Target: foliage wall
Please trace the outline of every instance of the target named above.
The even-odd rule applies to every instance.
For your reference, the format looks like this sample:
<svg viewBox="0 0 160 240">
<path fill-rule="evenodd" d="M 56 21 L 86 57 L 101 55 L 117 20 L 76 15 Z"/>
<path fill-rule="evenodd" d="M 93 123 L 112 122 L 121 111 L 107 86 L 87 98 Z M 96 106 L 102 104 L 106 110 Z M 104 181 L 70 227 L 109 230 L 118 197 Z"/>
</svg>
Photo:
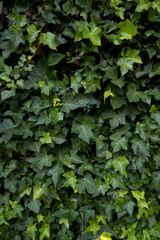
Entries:
<svg viewBox="0 0 160 240">
<path fill-rule="evenodd" d="M 75 240 L 117 239 L 130 240 L 160 240 L 160 127 L 160 108 L 159 104 L 160 96 L 160 33 L 159 29 L 160 19 L 160 1 L 136 0 L 123 1 L 119 0 L 24 0 L 0 1 L 0 144 L 0 240 L 38 239 Z"/>
</svg>

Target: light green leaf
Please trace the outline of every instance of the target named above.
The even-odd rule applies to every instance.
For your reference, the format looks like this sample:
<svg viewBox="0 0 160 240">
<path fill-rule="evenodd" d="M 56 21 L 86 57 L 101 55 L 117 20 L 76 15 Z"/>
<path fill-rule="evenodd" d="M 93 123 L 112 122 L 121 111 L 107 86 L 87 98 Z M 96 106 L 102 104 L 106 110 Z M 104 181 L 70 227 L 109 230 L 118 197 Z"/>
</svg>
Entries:
<svg viewBox="0 0 160 240">
<path fill-rule="evenodd" d="M 29 196 L 32 190 L 32 188 L 28 186 L 27 186 L 23 188 L 20 193 L 20 198 L 21 198 L 26 195 L 28 195 Z"/>
<path fill-rule="evenodd" d="M 23 14 L 23 15 L 18 12 L 13 8 L 12 11 L 13 12 L 8 15 L 7 14 L 7 18 L 12 22 L 12 24 L 22 27 L 28 23 L 26 19 L 26 15 Z"/>
<path fill-rule="evenodd" d="M 104 104 L 107 97 L 108 99 L 109 96 L 114 97 L 114 95 L 111 90 L 111 88 L 112 87 L 108 86 L 103 95 L 104 97 Z"/>
<path fill-rule="evenodd" d="M 32 24 L 26 29 L 28 33 L 28 40 L 30 44 L 34 42 L 35 41 L 37 37 L 39 32 L 41 31 L 38 30 L 37 32 L 36 27 L 34 24 Z"/>
<path fill-rule="evenodd" d="M 157 10 L 160 14 L 160 1 L 159 0 L 155 0 L 154 2 L 153 0 L 153 5 L 151 6 L 155 9 L 157 9 Z"/>
<path fill-rule="evenodd" d="M 9 224 L 5 219 L 3 213 L 0 213 L 0 225 L 5 224 L 5 225 L 9 225 Z"/>
<path fill-rule="evenodd" d="M 133 25 L 129 19 L 127 19 L 127 20 L 118 24 L 119 29 L 120 28 L 119 32 L 121 41 L 122 40 L 126 39 L 129 40 L 127 39 L 132 39 L 132 37 L 137 35 L 138 31 L 137 32 L 137 27 Z"/>
<path fill-rule="evenodd" d="M 110 3 L 111 6 L 115 8 L 116 7 L 123 2 L 121 1 L 123 0 L 111 0 Z"/>
<path fill-rule="evenodd" d="M 50 239 L 50 225 L 46 223 L 39 229 L 40 232 L 39 239 L 42 240 L 45 238 Z"/>
<path fill-rule="evenodd" d="M 47 132 L 42 134 L 43 137 L 40 138 L 40 142 L 43 144 L 47 144 L 52 143 L 51 137 L 50 136 L 50 132 Z"/>
<path fill-rule="evenodd" d="M 89 232 L 93 232 L 94 235 L 96 235 L 96 233 L 100 230 L 100 226 L 97 221 L 93 220 L 90 220 L 89 222 L 89 226 L 87 228 L 84 232 L 85 233 Z"/>
<path fill-rule="evenodd" d="M 134 63 L 138 63 L 141 64 L 142 62 L 141 57 L 138 55 L 140 51 L 138 50 L 127 48 L 123 48 L 121 54 L 122 56 L 123 57 L 118 60 L 117 65 L 120 66 L 121 74 L 122 76 L 128 72 L 129 70 L 133 71 L 133 65 Z"/>
<path fill-rule="evenodd" d="M 64 224 L 67 228 L 68 230 L 69 228 L 69 222 L 67 218 L 61 217 L 59 221 L 59 224 Z"/>
<path fill-rule="evenodd" d="M 32 239 L 33 240 L 35 240 L 36 236 L 37 228 L 37 223 L 34 223 L 34 224 L 31 222 L 30 222 L 27 228 L 27 231 L 26 231 L 30 236 Z"/>
<path fill-rule="evenodd" d="M 42 33 L 40 37 L 40 43 L 45 44 L 43 45 L 48 45 L 49 48 L 53 50 L 57 50 L 56 45 L 56 43 L 54 39 L 55 39 L 55 34 L 51 33 L 52 32 L 48 32 L 46 33 Z"/>
<path fill-rule="evenodd" d="M 93 44 L 97 46 L 101 46 L 101 40 L 99 34 L 101 32 L 101 28 L 100 27 L 92 26 L 90 30 L 88 27 L 85 27 L 82 32 L 83 38 L 89 38 Z"/>
<path fill-rule="evenodd" d="M 76 194 L 77 191 L 76 186 L 76 184 L 77 180 L 74 172 L 73 171 L 67 172 L 62 175 L 66 178 L 66 182 L 65 185 L 67 187 L 71 186 Z"/>
<path fill-rule="evenodd" d="M 41 184 L 36 184 L 33 189 L 33 200 L 35 200 L 41 197 L 42 196 L 44 192 L 42 186 L 41 188 Z"/>
<path fill-rule="evenodd" d="M 114 159 L 113 162 L 113 166 L 115 170 L 115 171 L 119 171 L 121 174 L 127 178 L 127 174 L 126 167 L 129 163 L 129 162 L 125 157 L 121 156 L 117 159 Z"/>
<path fill-rule="evenodd" d="M 45 222 L 44 217 L 40 212 L 37 216 L 38 223 L 43 222 Z"/>
<path fill-rule="evenodd" d="M 146 10 L 147 11 L 151 5 L 151 1 L 150 3 L 149 0 L 140 0 L 135 10 L 136 12 L 140 12 L 144 10 Z"/>
</svg>

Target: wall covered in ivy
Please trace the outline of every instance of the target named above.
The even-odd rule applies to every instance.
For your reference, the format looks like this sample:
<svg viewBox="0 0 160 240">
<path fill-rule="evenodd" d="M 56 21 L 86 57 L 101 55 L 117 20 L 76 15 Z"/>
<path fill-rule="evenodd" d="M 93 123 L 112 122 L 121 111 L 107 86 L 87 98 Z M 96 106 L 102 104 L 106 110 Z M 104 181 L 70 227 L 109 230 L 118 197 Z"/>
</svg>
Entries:
<svg viewBox="0 0 160 240">
<path fill-rule="evenodd" d="M 56 240 L 114 240 L 118 239 L 127 240 L 160 240 L 160 88 L 160 1 L 138 0 L 37 0 L 6 0 L 0 2 L 0 240 L 41 240 L 45 239 Z"/>
</svg>

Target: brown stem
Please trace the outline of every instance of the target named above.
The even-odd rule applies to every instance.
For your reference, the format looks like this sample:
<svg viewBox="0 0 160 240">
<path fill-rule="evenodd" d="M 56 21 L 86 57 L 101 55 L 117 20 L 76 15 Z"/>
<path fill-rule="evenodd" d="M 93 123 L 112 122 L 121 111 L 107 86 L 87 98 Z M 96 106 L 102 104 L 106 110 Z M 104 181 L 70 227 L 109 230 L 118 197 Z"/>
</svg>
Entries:
<svg viewBox="0 0 160 240">
<path fill-rule="evenodd" d="M 108 0 L 107 7 L 108 10 L 110 8 L 110 4 L 111 0 Z"/>
<path fill-rule="evenodd" d="M 30 63 L 32 59 L 35 55 L 40 47 L 40 45 L 37 46 L 39 47 L 37 47 L 35 52 L 34 53 L 27 62 L 20 70 L 20 75 L 22 73 L 25 68 L 26 67 L 27 67 L 29 63 Z"/>
</svg>

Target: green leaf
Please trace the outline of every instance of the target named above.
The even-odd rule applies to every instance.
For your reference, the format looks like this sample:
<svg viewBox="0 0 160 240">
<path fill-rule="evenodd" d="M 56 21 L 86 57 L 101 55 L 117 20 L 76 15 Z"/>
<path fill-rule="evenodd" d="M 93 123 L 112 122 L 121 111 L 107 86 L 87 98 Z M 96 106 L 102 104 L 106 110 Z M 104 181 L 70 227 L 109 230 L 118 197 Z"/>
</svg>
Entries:
<svg viewBox="0 0 160 240">
<path fill-rule="evenodd" d="M 56 165 L 49 170 L 48 174 L 52 176 L 52 179 L 55 186 L 56 187 L 60 177 L 63 172 L 64 174 L 64 172 L 63 168 L 59 165 L 58 164 Z"/>
<path fill-rule="evenodd" d="M 32 190 L 32 188 L 28 186 L 27 186 L 23 188 L 20 193 L 20 198 L 21 198 L 26 195 L 28 195 L 29 196 Z"/>
<path fill-rule="evenodd" d="M 32 24 L 26 29 L 28 33 L 28 40 L 30 44 L 34 42 L 36 39 L 40 31 L 38 30 L 37 32 L 36 27 L 34 24 Z"/>
<path fill-rule="evenodd" d="M 38 223 L 43 222 L 45 222 L 44 217 L 40 212 L 37 216 Z"/>
<path fill-rule="evenodd" d="M 44 192 L 42 186 L 41 188 L 41 184 L 36 184 L 33 189 L 33 200 L 35 200 L 41 197 L 42 196 Z"/>
<path fill-rule="evenodd" d="M 33 240 L 35 240 L 36 236 L 37 228 L 37 223 L 34 223 L 34 224 L 31 222 L 30 222 L 27 227 L 27 231 L 26 231 L 30 236 L 32 239 Z"/>
<path fill-rule="evenodd" d="M 12 22 L 12 24 L 22 27 L 28 23 L 26 20 L 26 15 L 22 15 L 13 8 L 12 11 L 13 12 L 8 15 L 7 14 L 7 18 Z"/>
<path fill-rule="evenodd" d="M 99 223 L 94 220 L 90 220 L 89 222 L 89 226 L 87 228 L 84 232 L 85 233 L 89 232 L 93 232 L 94 235 L 98 234 L 97 233 L 100 229 L 100 225 L 98 224 Z"/>
<path fill-rule="evenodd" d="M 138 31 L 137 32 L 137 27 L 132 24 L 128 18 L 127 20 L 118 24 L 119 29 L 120 27 L 119 33 L 121 41 L 122 40 L 126 39 L 129 40 L 127 39 L 132 39 L 132 37 L 137 35 Z"/>
<path fill-rule="evenodd" d="M 40 170 L 42 170 L 45 166 L 47 167 L 51 167 L 52 165 L 52 161 L 53 163 L 54 159 L 53 155 L 49 154 L 51 155 L 47 155 L 47 153 L 39 153 L 41 154 L 37 154 L 37 156 L 32 158 L 26 159 L 26 161 L 31 163 L 32 164 Z"/>
<path fill-rule="evenodd" d="M 11 193 L 15 193 L 17 189 L 16 184 L 16 180 L 13 178 L 9 178 L 11 179 L 5 179 L 4 182 L 4 188 L 9 190 Z"/>
<path fill-rule="evenodd" d="M 111 6 L 115 8 L 116 7 L 123 2 L 121 1 L 123 0 L 111 0 L 110 3 Z"/>
<path fill-rule="evenodd" d="M 55 38 L 55 34 L 51 33 L 52 32 L 48 32 L 46 33 L 42 33 L 40 37 L 40 43 L 45 44 L 43 45 L 48 45 L 49 48 L 53 50 L 57 50 L 56 45 Z"/>
<path fill-rule="evenodd" d="M 3 213 L 0 213 L 0 225 L 5 224 L 5 225 L 9 225 L 9 224 L 5 219 Z"/>
<path fill-rule="evenodd" d="M 52 51 L 49 55 L 48 59 L 47 57 L 47 62 L 48 66 L 53 66 L 59 63 L 65 56 L 64 54 L 58 53 L 53 53 Z"/>
<path fill-rule="evenodd" d="M 155 9 L 157 9 L 157 10 L 160 14 L 160 4 L 159 0 L 155 0 L 154 2 L 153 0 L 153 5 L 151 6 Z"/>
<path fill-rule="evenodd" d="M 111 137 L 110 137 L 112 141 L 111 143 L 112 149 L 113 147 L 113 152 L 117 152 L 121 149 L 127 150 L 128 146 L 127 148 L 127 141 L 126 137 L 123 136 L 122 138 L 121 135 L 118 133 L 113 134 Z"/>
<path fill-rule="evenodd" d="M 50 132 L 47 132 L 42 134 L 43 137 L 40 138 L 40 142 L 43 144 L 47 144 L 52 143 L 51 137 L 50 136 Z"/>
<path fill-rule="evenodd" d="M 94 194 L 96 191 L 96 189 L 94 181 L 91 175 L 92 174 L 87 173 L 82 179 L 78 181 L 77 186 L 78 191 L 81 193 L 85 193 L 86 190 L 89 194 Z"/>
<path fill-rule="evenodd" d="M 109 85 L 103 95 L 104 97 L 104 104 L 107 97 L 108 98 L 110 96 L 114 97 L 114 95 L 111 91 L 111 87 Z"/>
<path fill-rule="evenodd" d="M 66 178 L 66 182 L 65 185 L 67 187 L 71 186 L 76 194 L 77 191 L 76 186 L 76 184 L 77 180 L 74 172 L 73 171 L 67 172 L 62 175 Z"/>
<path fill-rule="evenodd" d="M 127 174 L 126 167 L 129 163 L 129 162 L 125 157 L 121 156 L 117 159 L 114 159 L 113 162 L 113 166 L 115 170 L 115 171 L 119 171 L 121 174 L 127 178 Z"/>
<path fill-rule="evenodd" d="M 150 0 L 140 0 L 135 10 L 136 12 L 140 12 L 144 10 L 146 10 L 146 11 L 150 8 L 151 4 L 152 3 L 148 1 Z"/>
<path fill-rule="evenodd" d="M 121 54 L 122 56 L 123 57 L 118 60 L 117 65 L 120 66 L 121 74 L 122 76 L 126 74 L 129 70 L 133 71 L 133 64 L 136 63 L 140 63 L 141 65 L 142 61 L 139 55 L 138 55 L 140 51 L 138 50 L 133 49 L 135 50 L 133 50 L 129 48 L 127 49 L 123 48 Z"/>
<path fill-rule="evenodd" d="M 92 130 L 94 127 L 94 123 L 90 121 L 86 116 L 83 121 L 81 122 L 83 123 L 78 123 L 77 121 L 73 121 L 71 132 L 73 133 L 77 133 L 79 137 L 80 138 L 84 141 L 89 144 L 90 140 L 94 135 Z"/>
<path fill-rule="evenodd" d="M 92 26 L 90 30 L 88 27 L 85 27 L 82 32 L 83 38 L 89 38 L 93 44 L 97 46 L 101 46 L 101 40 L 99 34 L 101 32 L 101 28 L 100 27 Z"/>
<path fill-rule="evenodd" d="M 40 232 L 39 239 L 42 240 L 45 238 L 50 239 L 50 225 L 46 223 L 39 229 Z"/>
<path fill-rule="evenodd" d="M 134 138 L 132 141 L 132 148 L 134 152 L 134 154 L 138 155 L 141 154 L 145 156 L 150 156 L 149 152 L 149 148 L 148 143 L 147 143 L 143 141 L 138 138 Z"/>
<path fill-rule="evenodd" d="M 137 86 L 136 85 L 131 83 L 131 85 L 130 83 L 127 89 L 128 89 L 128 90 L 126 94 L 129 101 L 130 102 L 138 102 L 140 98 L 139 95 L 139 91 L 137 91 Z"/>
<path fill-rule="evenodd" d="M 114 96 L 110 101 L 111 105 L 113 109 L 114 110 L 121 107 L 123 104 L 126 104 L 126 101 L 124 97 Z"/>
<path fill-rule="evenodd" d="M 64 95 L 63 94 L 62 103 L 63 101 L 62 111 L 66 112 L 67 113 L 68 113 L 72 110 L 74 110 L 80 107 L 80 105 L 73 95 L 73 94 L 68 93 Z"/>
<path fill-rule="evenodd" d="M 36 200 L 32 200 L 28 205 L 28 207 L 30 210 L 31 211 L 36 212 L 34 213 L 39 213 L 41 204 L 40 201 Z"/>
</svg>

